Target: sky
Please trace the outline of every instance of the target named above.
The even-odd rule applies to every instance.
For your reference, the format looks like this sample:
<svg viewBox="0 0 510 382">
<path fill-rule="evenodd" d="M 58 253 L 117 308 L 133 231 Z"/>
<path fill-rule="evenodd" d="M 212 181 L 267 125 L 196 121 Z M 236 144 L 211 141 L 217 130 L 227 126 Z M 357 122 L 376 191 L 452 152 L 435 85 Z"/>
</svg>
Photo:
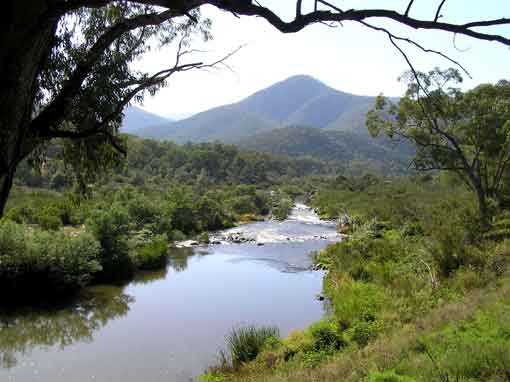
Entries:
<svg viewBox="0 0 510 382">
<path fill-rule="evenodd" d="M 212 19 L 213 40 L 206 43 L 197 40 L 192 47 L 205 52 L 189 57 L 190 61 L 212 62 L 241 46 L 244 47 L 227 61 L 231 69 L 224 68 L 215 70 L 178 73 L 171 78 L 167 87 L 154 96 L 145 98 L 142 108 L 157 114 L 178 119 L 214 107 L 236 102 L 264 88 L 294 75 L 304 74 L 312 76 L 338 90 L 360 95 L 376 95 L 382 93 L 388 96 L 398 96 L 403 94 L 405 86 L 397 81 L 398 76 L 408 69 L 407 64 L 385 35 L 349 21 L 335 28 L 320 24 L 312 25 L 295 34 L 282 34 L 262 18 L 248 17 L 237 18 L 230 13 L 222 12 L 211 6 L 204 6 L 202 10 L 203 15 Z M 428 48 L 439 50 L 461 63 L 471 73 L 472 79 L 465 77 L 463 88 L 467 90 L 480 83 L 495 82 L 502 78 L 510 79 L 510 49 L 499 43 L 479 41 L 466 37 L 455 37 L 445 32 L 416 31 L 391 22 L 373 19 L 370 23 L 388 28 L 395 34 L 413 39 Z M 447 0 L 442 11 L 442 20 L 459 23 L 482 19 L 510 17 L 510 0 Z M 155 72 L 174 63 L 176 50 L 174 45 L 150 52 L 135 65 L 146 72 Z M 409 0 L 329 0 L 344 9 L 357 8 L 391 8 L 403 13 Z M 417 70 L 426 71 L 438 66 L 444 69 L 453 65 L 434 54 L 425 54 L 412 47 L 402 44 Z M 258 0 L 261 4 L 270 8 L 283 18 L 289 20 L 295 11 L 295 0 Z M 410 16 L 417 18 L 433 19 L 438 0 L 415 0 Z M 491 29 L 510 37 L 510 26 Z M 304 11 L 313 4 L 313 0 L 303 0 Z"/>
</svg>

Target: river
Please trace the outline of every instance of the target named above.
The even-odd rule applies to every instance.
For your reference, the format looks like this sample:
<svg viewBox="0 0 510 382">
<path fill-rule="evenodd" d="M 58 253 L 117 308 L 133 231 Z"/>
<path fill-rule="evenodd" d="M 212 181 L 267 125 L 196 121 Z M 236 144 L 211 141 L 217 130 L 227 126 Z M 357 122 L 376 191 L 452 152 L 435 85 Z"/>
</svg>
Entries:
<svg viewBox="0 0 510 382">
<path fill-rule="evenodd" d="M 321 292 L 323 272 L 310 270 L 311 253 L 338 239 L 333 223 L 321 221 L 307 206 L 297 204 L 288 219 L 282 222 L 270 221 L 251 223 L 217 234 L 223 236 L 234 232 L 253 239 L 251 243 L 237 244 L 225 243 L 194 248 L 172 249 L 169 265 L 164 271 L 142 274 L 126 285 L 87 287 L 73 303 L 47 310 L 35 310 L 13 313 L 0 312 L 0 381 L 29 382 L 33 381 L 70 382 L 94 381 L 111 382 L 170 381 L 177 382 L 193 381 L 209 365 L 215 362 L 218 351 L 224 345 L 226 334 L 234 327 L 245 324 L 276 325 L 284 336 L 293 330 L 304 328 L 321 317 L 327 307 L 315 297 Z"/>
</svg>

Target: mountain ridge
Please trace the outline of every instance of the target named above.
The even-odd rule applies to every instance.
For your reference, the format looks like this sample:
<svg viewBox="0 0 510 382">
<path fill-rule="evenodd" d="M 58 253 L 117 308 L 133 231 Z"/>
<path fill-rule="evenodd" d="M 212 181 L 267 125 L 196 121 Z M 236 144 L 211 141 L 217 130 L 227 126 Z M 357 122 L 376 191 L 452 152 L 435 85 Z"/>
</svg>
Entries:
<svg viewBox="0 0 510 382">
<path fill-rule="evenodd" d="M 124 116 L 121 127 L 121 132 L 126 133 L 133 133 L 136 131 L 141 130 L 145 128 L 159 124 L 171 123 L 173 120 L 161 116 L 154 113 L 149 112 L 140 108 L 136 106 L 129 106 L 124 109 Z"/>
<path fill-rule="evenodd" d="M 306 125 L 318 128 L 341 129 L 356 129 L 364 126 L 365 113 L 373 106 L 376 97 L 355 95 L 337 90 L 310 76 L 304 75 L 297 75 L 278 82 L 249 96 L 238 102 L 213 108 L 194 115 L 188 118 L 170 123 L 154 125 L 135 130 L 134 134 L 147 138 L 172 140 L 179 143 L 194 142 L 205 142 L 217 140 L 230 143 L 257 133 L 291 125 Z"/>
</svg>

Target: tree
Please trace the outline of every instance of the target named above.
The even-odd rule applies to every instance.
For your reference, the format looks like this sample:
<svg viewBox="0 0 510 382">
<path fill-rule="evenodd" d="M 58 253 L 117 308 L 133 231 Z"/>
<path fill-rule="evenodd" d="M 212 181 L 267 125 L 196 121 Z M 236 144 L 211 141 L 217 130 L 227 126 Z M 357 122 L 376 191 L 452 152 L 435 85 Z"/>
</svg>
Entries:
<svg viewBox="0 0 510 382">
<path fill-rule="evenodd" d="M 486 227 L 489 217 L 488 204 L 490 199 L 500 202 L 503 198 L 504 177 L 510 167 L 510 82 L 501 81 L 494 85 L 484 84 L 464 93 L 454 86 L 462 81 L 459 71 L 454 69 L 442 71 L 437 68 L 427 73 L 415 72 L 404 75 L 402 79 L 408 81 L 408 90 L 397 106 L 381 96 L 377 100 L 375 109 L 367 114 L 367 127 L 374 136 L 383 130 L 390 138 L 411 140 L 416 146 L 417 151 L 411 165 L 418 171 L 430 171 L 443 170 L 456 172 L 477 195 L 481 223 Z"/>
<path fill-rule="evenodd" d="M 493 41 L 510 46 L 510 38 L 492 32 L 491 27 L 510 24 L 510 19 L 477 20 L 467 23 L 445 22 L 442 14 L 446 0 L 434 6 L 435 16 L 431 21 L 412 17 L 413 0 L 409 1 L 405 10 L 383 9 L 344 9 L 322 0 L 313 0 L 313 10 L 303 14 L 302 0 L 296 0 L 294 19 L 287 22 L 269 9 L 252 0 L 25 0 L 7 0 L 2 3 L 0 30 L 0 71 L 2 78 L 0 93 L 0 216 L 4 209 L 18 164 L 29 155 L 36 155 L 44 145 L 56 138 L 66 139 L 70 147 L 69 157 L 79 158 L 73 164 L 86 167 L 92 165 L 88 172 L 94 173 L 97 165 L 115 156 L 115 151 L 124 152 L 118 133 L 123 107 L 133 99 L 140 100 L 146 92 L 155 93 L 173 73 L 204 67 L 201 63 L 181 63 L 191 36 L 197 33 L 208 39 L 210 21 L 200 18 L 199 6 L 209 4 L 238 15 L 260 16 L 284 33 L 294 33 L 314 23 L 330 23 L 355 22 L 380 32 L 386 33 L 391 43 L 403 53 L 398 43 L 411 44 L 425 51 L 442 54 L 424 47 L 409 39 L 394 35 L 388 30 L 368 24 L 370 19 L 389 20 L 415 29 L 436 30 L 463 35 L 486 41 Z M 156 40 L 165 45 L 176 39 L 180 40 L 177 63 L 154 74 L 134 72 L 129 64 L 146 52 Z"/>
</svg>

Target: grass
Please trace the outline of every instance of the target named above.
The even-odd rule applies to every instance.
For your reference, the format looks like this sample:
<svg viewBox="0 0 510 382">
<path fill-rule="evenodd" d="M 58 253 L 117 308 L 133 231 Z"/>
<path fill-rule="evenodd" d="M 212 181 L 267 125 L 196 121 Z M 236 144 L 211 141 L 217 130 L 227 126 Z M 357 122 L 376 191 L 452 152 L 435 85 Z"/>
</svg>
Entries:
<svg viewBox="0 0 510 382">
<path fill-rule="evenodd" d="M 510 240 L 503 237 L 496 240 L 484 238 L 476 222 L 476 207 L 465 190 L 438 183 L 421 185 L 405 180 L 396 180 L 354 191 L 333 187 L 318 194 L 314 204 L 326 215 L 334 216 L 344 212 L 345 204 L 349 205 L 349 238 L 324 249 L 315 257 L 315 262 L 327 271 L 322 290 L 331 303 L 331 315 L 303 331 L 297 332 L 262 350 L 253 361 L 247 362 L 229 374 L 215 375 L 220 380 L 258 382 L 306 381 L 327 382 L 333 381 L 386 382 L 510 381 Z M 496 228 L 506 227 L 507 214 L 503 213 L 496 221 Z"/>
<path fill-rule="evenodd" d="M 235 328 L 227 335 L 227 342 L 230 362 L 234 368 L 236 368 L 247 362 L 254 360 L 264 347 L 269 340 L 276 340 L 280 337 L 278 328 L 269 326 L 255 327 L 257 326 L 247 326 L 245 327 Z"/>
<path fill-rule="evenodd" d="M 249 365 L 235 374 L 230 374 L 219 380 L 255 382 L 311 381 L 316 382 L 365 382 L 370 381 L 384 382 L 391 381 L 404 382 L 480 381 L 508 381 L 506 373 L 510 371 L 507 357 L 510 346 L 510 337 L 507 336 L 510 310 L 510 278 L 504 277 L 496 283 L 481 289 L 474 290 L 463 298 L 438 306 L 412 322 L 398 326 L 362 347 L 351 344 L 341 351 L 322 359 L 320 363 L 312 367 L 301 359 L 300 362 L 288 362 L 268 367 L 260 363 Z M 293 341 L 302 336 L 294 334 Z M 498 336 L 498 342 L 494 342 L 494 337 Z M 263 352 L 258 359 L 263 359 Z M 457 333 L 463 333 L 460 338 Z"/>
<path fill-rule="evenodd" d="M 255 360 L 265 347 L 270 346 L 275 343 L 279 342 L 280 338 L 279 328 L 271 326 L 259 327 L 252 325 L 232 329 L 226 338 L 227 346 L 227 350 L 221 350 L 219 354 L 219 364 L 211 367 L 201 377 L 202 381 L 212 382 L 224 380 L 228 376 L 249 362 Z"/>
</svg>

